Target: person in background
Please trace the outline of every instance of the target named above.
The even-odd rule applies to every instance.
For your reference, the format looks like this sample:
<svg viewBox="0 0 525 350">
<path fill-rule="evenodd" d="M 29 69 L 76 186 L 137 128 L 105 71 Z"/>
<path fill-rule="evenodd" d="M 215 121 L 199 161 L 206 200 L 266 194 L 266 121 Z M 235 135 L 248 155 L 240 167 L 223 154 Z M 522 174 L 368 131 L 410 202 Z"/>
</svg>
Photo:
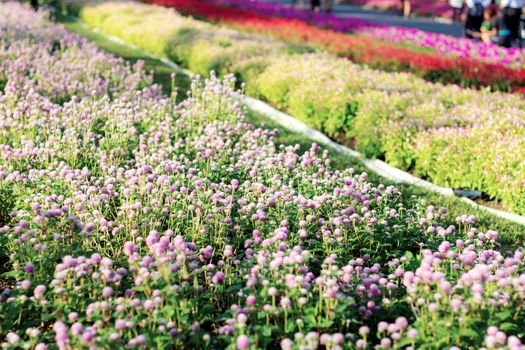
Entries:
<svg viewBox="0 0 525 350">
<path fill-rule="evenodd" d="M 311 7 L 311 11 L 315 12 L 319 12 L 320 10 L 320 0 L 311 0 L 311 4 L 310 2 Z"/>
<path fill-rule="evenodd" d="M 492 32 L 490 36 L 490 41 L 495 44 L 503 47 L 510 48 L 512 44 L 511 32 L 502 16 L 498 16 L 493 19 L 492 26 L 493 27 Z"/>
<path fill-rule="evenodd" d="M 484 16 L 482 24 L 479 32 L 475 32 L 471 33 L 474 38 L 480 39 L 485 43 L 492 43 L 501 46 L 506 47 L 510 47 L 511 44 L 510 31 L 503 20 L 502 16 L 498 16 L 498 10 L 495 5 L 491 5 L 484 9 Z"/>
<path fill-rule="evenodd" d="M 521 46 L 520 25 L 520 20 L 522 13 L 522 9 L 525 5 L 525 0 L 501 0 L 500 4 L 503 14 L 503 21 L 508 29 L 510 30 L 510 37 L 512 44 L 517 46 Z"/>
<path fill-rule="evenodd" d="M 411 4 L 410 0 L 401 0 L 401 4 L 402 12 L 403 16 L 406 18 L 410 17 L 411 11 Z"/>
<path fill-rule="evenodd" d="M 464 7 L 464 5 L 463 0 L 449 0 L 449 3 L 452 8 L 452 20 L 457 23 L 461 22 L 461 18 Z"/>
<path fill-rule="evenodd" d="M 484 8 L 488 7 L 492 2 L 492 0 L 466 0 L 467 12 L 467 18 L 465 24 L 465 36 L 468 38 L 472 38 L 476 37 L 477 33 L 481 33 L 481 27 L 483 20 Z"/>
</svg>

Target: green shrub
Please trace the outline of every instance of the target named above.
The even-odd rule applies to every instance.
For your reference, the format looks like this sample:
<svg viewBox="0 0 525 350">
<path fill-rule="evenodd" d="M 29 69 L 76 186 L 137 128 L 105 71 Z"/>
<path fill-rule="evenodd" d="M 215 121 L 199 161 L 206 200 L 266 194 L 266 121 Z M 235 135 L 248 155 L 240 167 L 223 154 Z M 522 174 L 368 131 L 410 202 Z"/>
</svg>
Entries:
<svg viewBox="0 0 525 350">
<path fill-rule="evenodd" d="M 366 156 L 372 158 L 377 158 L 382 156 L 384 148 L 383 146 L 383 138 L 385 133 L 392 125 L 388 122 L 402 119 L 404 110 L 410 105 L 410 96 L 397 94 L 392 95 L 384 91 L 366 91 L 355 98 L 359 101 L 359 109 L 354 120 L 353 127 L 349 135 L 354 139 L 356 148 L 360 152 Z"/>
<path fill-rule="evenodd" d="M 260 94 L 268 101 L 278 108 L 281 109 L 288 109 L 288 94 L 292 87 L 300 83 L 297 66 L 294 70 L 293 62 L 296 57 L 296 62 L 300 62 L 299 56 L 285 57 L 278 59 L 265 70 L 261 74 L 256 81 Z"/>
</svg>

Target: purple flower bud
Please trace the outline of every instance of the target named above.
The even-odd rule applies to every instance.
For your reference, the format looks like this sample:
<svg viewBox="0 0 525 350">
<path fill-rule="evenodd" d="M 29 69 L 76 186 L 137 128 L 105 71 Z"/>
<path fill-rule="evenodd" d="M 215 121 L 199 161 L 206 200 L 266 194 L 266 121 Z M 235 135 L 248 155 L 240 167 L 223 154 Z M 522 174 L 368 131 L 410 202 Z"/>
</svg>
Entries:
<svg viewBox="0 0 525 350">
<path fill-rule="evenodd" d="M 221 271 L 218 271 L 212 278 L 212 282 L 215 284 L 219 284 L 223 282 L 225 278 L 225 274 Z"/>
<path fill-rule="evenodd" d="M 32 273 L 34 270 L 34 265 L 31 263 L 29 263 L 25 265 L 24 270 L 27 273 Z"/>
<path fill-rule="evenodd" d="M 132 254 L 133 252 L 137 251 L 137 249 L 136 245 L 132 242 L 129 241 L 124 243 L 124 254 L 128 256 Z"/>
</svg>

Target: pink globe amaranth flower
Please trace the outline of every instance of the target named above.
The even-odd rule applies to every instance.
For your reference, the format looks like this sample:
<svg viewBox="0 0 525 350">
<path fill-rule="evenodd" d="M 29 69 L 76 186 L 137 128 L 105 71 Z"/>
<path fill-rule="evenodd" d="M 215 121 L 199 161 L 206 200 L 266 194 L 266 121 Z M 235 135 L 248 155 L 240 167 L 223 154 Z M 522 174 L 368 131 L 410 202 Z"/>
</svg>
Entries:
<svg viewBox="0 0 525 350">
<path fill-rule="evenodd" d="M 496 347 L 497 343 L 498 343 L 495 336 L 490 335 L 485 338 L 485 344 L 490 348 L 492 348 Z"/>
<path fill-rule="evenodd" d="M 256 303 L 256 297 L 252 295 L 251 295 L 247 297 L 246 302 L 247 305 L 255 305 Z"/>
<path fill-rule="evenodd" d="M 241 350 L 248 349 L 250 345 L 250 340 L 248 336 L 244 335 L 240 335 L 237 339 L 236 342 L 236 346 L 238 350 Z"/>
<path fill-rule="evenodd" d="M 369 327 L 365 326 L 363 326 L 359 328 L 359 334 L 364 335 L 366 335 L 370 333 L 370 331 Z"/>
<path fill-rule="evenodd" d="M 151 310 L 155 308 L 155 303 L 151 300 L 145 300 L 143 304 L 144 309 L 147 310 Z"/>
<path fill-rule="evenodd" d="M 82 342 L 85 344 L 87 344 L 92 342 L 96 332 L 95 330 L 91 328 L 87 328 L 82 335 Z"/>
<path fill-rule="evenodd" d="M 127 321 L 123 320 L 120 319 L 115 321 L 115 328 L 120 331 L 121 330 L 125 329 L 126 327 L 126 322 Z"/>
<path fill-rule="evenodd" d="M 61 345 L 63 345 L 69 340 L 68 335 L 68 329 L 66 325 L 62 322 L 61 321 L 57 321 L 53 326 L 53 328 L 55 332 L 55 340 L 60 349 Z"/>
<path fill-rule="evenodd" d="M 516 336 L 513 335 L 508 337 L 507 344 L 511 349 L 516 348 L 520 348 L 522 344 L 520 340 L 517 336 Z"/>
<path fill-rule="evenodd" d="M 382 339 L 381 339 L 380 343 L 382 347 L 386 349 L 390 349 L 391 348 L 392 342 L 390 338 L 384 338 Z"/>
<path fill-rule="evenodd" d="M 103 296 L 107 298 L 111 297 L 113 294 L 113 289 L 110 287 L 105 287 L 103 290 Z"/>
<path fill-rule="evenodd" d="M 71 327 L 71 334 L 75 336 L 79 335 L 82 332 L 83 328 L 81 323 L 79 322 L 75 322 Z"/>
<path fill-rule="evenodd" d="M 17 341 L 20 341 L 20 338 L 16 333 L 12 332 L 8 332 L 6 336 L 6 339 L 9 344 L 13 345 L 19 342 Z"/>
<path fill-rule="evenodd" d="M 42 285 L 39 285 L 35 287 L 34 292 L 34 297 L 37 299 L 41 299 L 44 297 L 44 293 L 45 293 L 47 289 L 46 286 Z"/>
<path fill-rule="evenodd" d="M 418 334 L 418 331 L 416 329 L 412 328 L 410 329 L 409 329 L 407 333 L 407 337 L 413 339 L 417 338 Z"/>
<path fill-rule="evenodd" d="M 40 343 L 36 345 L 34 349 L 35 350 L 47 350 L 47 345 L 43 343 Z"/>
<path fill-rule="evenodd" d="M 356 347 L 359 349 L 365 349 L 367 345 L 365 341 L 362 339 L 358 339 L 356 343 Z"/>
<path fill-rule="evenodd" d="M 291 298 L 285 297 L 281 299 L 280 304 L 283 308 L 290 308 L 292 305 L 292 303 L 290 299 Z"/>
<path fill-rule="evenodd" d="M 223 282 L 225 278 L 225 274 L 221 271 L 218 271 L 212 278 L 212 282 L 215 284 L 219 284 Z"/>
<path fill-rule="evenodd" d="M 31 286 L 31 282 L 28 280 L 24 280 L 20 283 L 20 287 L 23 289 L 27 289 L 26 290 L 30 288 Z"/>
<path fill-rule="evenodd" d="M 139 335 L 134 339 L 136 339 L 136 343 L 142 345 L 144 345 L 146 342 L 146 337 L 143 335 Z"/>
<path fill-rule="evenodd" d="M 497 340 L 498 344 L 505 344 L 507 337 L 505 333 L 501 331 L 498 331 L 495 336 L 496 340 Z"/>
<path fill-rule="evenodd" d="M 291 350 L 293 347 L 293 342 L 292 340 L 288 338 L 285 338 L 280 342 L 281 350 Z"/>
<path fill-rule="evenodd" d="M 495 336 L 499 330 L 498 328 L 494 326 L 489 326 L 487 330 L 487 334 L 490 336 Z"/>
<path fill-rule="evenodd" d="M 434 311 L 435 313 L 438 309 L 438 305 L 435 303 L 430 303 L 428 306 L 428 310 L 433 313 Z"/>
<path fill-rule="evenodd" d="M 402 330 L 402 329 L 406 329 L 408 326 L 408 320 L 404 317 L 399 317 L 395 320 L 395 324 Z"/>
<path fill-rule="evenodd" d="M 124 244 L 124 253 L 129 256 L 130 255 L 134 252 L 138 251 L 137 250 L 137 246 L 132 242 L 129 242 L 129 241 Z"/>
<path fill-rule="evenodd" d="M 77 312 L 72 312 L 68 314 L 68 319 L 70 322 L 74 322 L 78 319 L 78 315 L 79 316 Z"/>
<path fill-rule="evenodd" d="M 377 328 L 379 333 L 387 331 L 388 327 L 388 323 L 384 321 L 380 321 L 382 322 L 379 322 Z"/>
</svg>

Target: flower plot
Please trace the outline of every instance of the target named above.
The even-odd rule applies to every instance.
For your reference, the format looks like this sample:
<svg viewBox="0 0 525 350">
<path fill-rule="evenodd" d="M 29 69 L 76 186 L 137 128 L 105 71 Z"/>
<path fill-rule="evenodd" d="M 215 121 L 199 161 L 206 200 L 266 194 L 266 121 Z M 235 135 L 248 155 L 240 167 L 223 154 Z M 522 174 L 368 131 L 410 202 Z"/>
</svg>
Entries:
<svg viewBox="0 0 525 350">
<path fill-rule="evenodd" d="M 64 349 L 105 348 L 348 349 L 441 347 L 467 343 L 475 347 L 520 349 L 524 331 L 524 259 L 522 250 L 500 245 L 498 232 L 475 230 L 475 216 L 460 216 L 453 227 L 444 208 L 427 207 L 415 200 L 411 205 L 404 205 L 396 188 L 368 182 L 366 174 L 355 174 L 352 169 L 334 170 L 327 153 L 314 144 L 305 153 L 292 146 L 275 146 L 275 131 L 262 129 L 245 122 L 243 109 L 233 94 L 235 78 L 194 80 L 188 99 L 177 104 L 173 96 L 163 96 L 140 66 L 129 66 L 47 20 L 45 13 L 33 13 L 20 3 L 1 3 L 1 60 L 7 71 L 1 96 L 0 181 L 1 209 L 0 256 L 5 262 L 1 279 L 9 285 L 0 292 L 0 340 L 5 348 Z M 66 86 L 40 83 L 33 57 L 45 53 L 47 62 L 60 62 L 69 78 Z M 54 74 L 54 64 L 45 64 L 41 74 Z M 60 100 L 52 101 L 55 91 L 63 92 Z M 25 57 L 9 53 L 23 51 Z"/>
</svg>

